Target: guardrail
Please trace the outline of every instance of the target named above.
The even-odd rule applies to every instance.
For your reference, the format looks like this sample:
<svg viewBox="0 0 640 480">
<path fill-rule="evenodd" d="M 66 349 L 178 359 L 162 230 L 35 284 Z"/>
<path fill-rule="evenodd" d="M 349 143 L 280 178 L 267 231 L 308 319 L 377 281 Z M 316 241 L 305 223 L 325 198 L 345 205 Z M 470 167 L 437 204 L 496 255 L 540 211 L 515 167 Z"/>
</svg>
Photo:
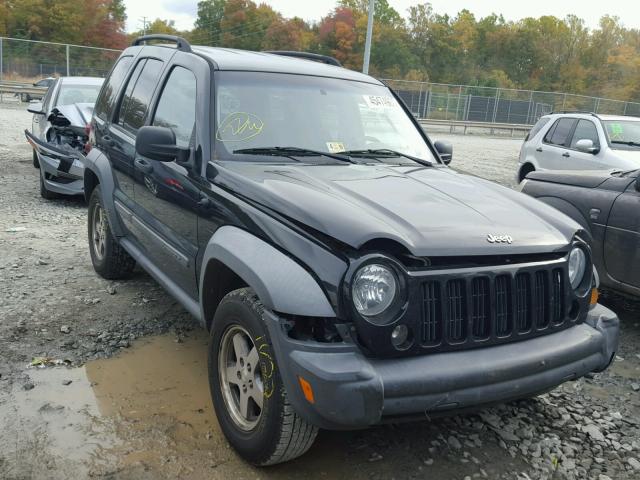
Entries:
<svg viewBox="0 0 640 480">
<path fill-rule="evenodd" d="M 3 80 L 0 84 L 0 102 L 2 99 L 2 94 L 12 94 L 15 96 L 19 96 L 21 101 L 29 101 L 32 97 L 39 98 L 43 98 L 47 90 L 47 87 L 37 87 L 30 83 Z"/>
<path fill-rule="evenodd" d="M 495 130 L 506 130 L 510 131 L 510 135 L 513 137 L 515 131 L 520 131 L 524 133 L 528 132 L 532 127 L 532 125 L 521 124 L 503 123 L 481 122 L 454 120 L 426 119 L 418 119 L 418 122 L 422 125 L 429 125 L 450 126 L 450 133 L 456 133 L 456 127 L 462 127 L 465 136 L 468 128 L 480 128 L 490 130 L 490 134 L 493 135 Z"/>
</svg>

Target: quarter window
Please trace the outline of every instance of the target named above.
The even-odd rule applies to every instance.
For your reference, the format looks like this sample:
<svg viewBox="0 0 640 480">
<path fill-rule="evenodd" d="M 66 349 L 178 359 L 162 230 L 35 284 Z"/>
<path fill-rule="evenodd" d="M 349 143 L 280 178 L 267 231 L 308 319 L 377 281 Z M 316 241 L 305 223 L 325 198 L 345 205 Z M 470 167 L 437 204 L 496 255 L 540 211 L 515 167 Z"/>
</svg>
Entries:
<svg viewBox="0 0 640 480">
<path fill-rule="evenodd" d="M 527 141 L 534 138 L 540 131 L 550 120 L 549 118 L 540 118 L 527 135 L 525 139 L 525 141 Z"/>
<path fill-rule="evenodd" d="M 100 94 L 95 106 L 94 112 L 96 116 L 104 120 L 106 120 L 113 108 L 118 90 L 123 81 L 132 61 L 132 56 L 126 56 L 120 58 L 114 67 Z"/>
<path fill-rule="evenodd" d="M 175 67 L 171 73 L 165 85 L 159 100 L 152 125 L 170 128 L 175 133 L 177 145 L 183 147 L 191 146 L 195 127 L 196 109 L 196 79 L 192 72 L 182 67 Z"/>
<path fill-rule="evenodd" d="M 544 139 L 545 142 L 554 145 L 562 146 L 566 146 L 568 137 L 572 130 L 576 120 L 571 118 L 563 118 L 556 121 L 556 123 L 549 131 L 546 135 Z"/>
<path fill-rule="evenodd" d="M 146 115 L 150 101 L 162 69 L 162 62 L 155 59 L 147 59 L 144 63 L 141 61 L 137 66 L 130 80 L 120 108 L 118 123 L 127 130 L 134 133 L 144 124 Z"/>
<path fill-rule="evenodd" d="M 578 141 L 583 139 L 587 139 L 593 142 L 594 147 L 599 147 L 599 140 L 597 131 L 594 123 L 588 120 L 579 120 L 574 133 L 571 143 L 571 148 L 575 148 Z"/>
</svg>

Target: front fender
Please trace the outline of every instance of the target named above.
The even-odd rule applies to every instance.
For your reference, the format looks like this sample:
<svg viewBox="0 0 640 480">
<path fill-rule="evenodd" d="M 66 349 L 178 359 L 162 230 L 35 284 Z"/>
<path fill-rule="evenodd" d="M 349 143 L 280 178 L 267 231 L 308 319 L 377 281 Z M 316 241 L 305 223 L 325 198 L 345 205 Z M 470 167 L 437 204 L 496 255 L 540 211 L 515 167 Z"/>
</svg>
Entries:
<svg viewBox="0 0 640 480">
<path fill-rule="evenodd" d="M 298 263 L 263 240 L 242 229 L 232 226 L 223 226 L 218 229 L 208 243 L 204 252 L 200 277 L 200 300 L 202 318 L 205 318 L 203 293 L 206 270 L 210 261 L 217 260 L 229 268 L 254 290 L 265 307 L 270 310 L 286 314 L 321 317 L 335 317 L 336 315 L 326 295 L 313 276 Z"/>
<path fill-rule="evenodd" d="M 91 185 L 94 181 L 92 176 L 94 175 L 101 187 L 102 199 L 102 204 L 107 213 L 111 230 L 116 237 L 124 236 L 124 229 L 120 222 L 115 208 L 113 192 L 115 191 L 115 181 L 111 166 L 106 156 L 97 149 L 93 148 L 89 153 L 84 160 L 85 165 L 84 178 L 84 189 L 86 201 L 89 201 L 92 190 L 95 185 Z"/>
</svg>

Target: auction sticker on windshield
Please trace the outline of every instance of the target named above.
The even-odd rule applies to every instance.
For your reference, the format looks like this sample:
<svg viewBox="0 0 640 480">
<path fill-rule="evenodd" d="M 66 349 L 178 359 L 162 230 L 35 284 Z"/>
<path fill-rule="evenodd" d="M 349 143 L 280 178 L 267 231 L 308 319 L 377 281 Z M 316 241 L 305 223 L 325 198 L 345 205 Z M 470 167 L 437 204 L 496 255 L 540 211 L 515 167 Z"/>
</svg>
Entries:
<svg viewBox="0 0 640 480">
<path fill-rule="evenodd" d="M 389 96 L 363 95 L 364 98 L 367 104 L 370 108 L 394 108 L 396 105 L 393 98 Z"/>
<path fill-rule="evenodd" d="M 341 142 L 326 142 L 327 148 L 330 153 L 338 153 L 343 152 L 346 150 L 344 144 Z"/>
</svg>

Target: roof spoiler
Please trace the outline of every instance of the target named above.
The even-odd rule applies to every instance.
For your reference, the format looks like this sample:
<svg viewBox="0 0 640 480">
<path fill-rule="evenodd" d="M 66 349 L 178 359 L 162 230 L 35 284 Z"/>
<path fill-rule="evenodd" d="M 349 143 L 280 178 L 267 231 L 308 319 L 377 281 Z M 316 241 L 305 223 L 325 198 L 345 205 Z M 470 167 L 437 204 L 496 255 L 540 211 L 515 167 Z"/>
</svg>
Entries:
<svg viewBox="0 0 640 480">
<path fill-rule="evenodd" d="M 331 65 L 342 67 L 342 65 L 336 58 L 329 56 L 317 54 L 309 52 L 289 51 L 265 51 L 262 53 L 267 53 L 271 54 L 291 57 L 314 61 Z"/>
<path fill-rule="evenodd" d="M 161 40 L 169 42 L 175 43 L 178 50 L 186 52 L 190 52 L 192 51 L 190 43 L 185 39 L 179 36 L 163 34 L 152 34 L 143 36 L 137 38 L 133 41 L 132 46 L 138 46 L 143 44 L 151 40 Z"/>
</svg>

